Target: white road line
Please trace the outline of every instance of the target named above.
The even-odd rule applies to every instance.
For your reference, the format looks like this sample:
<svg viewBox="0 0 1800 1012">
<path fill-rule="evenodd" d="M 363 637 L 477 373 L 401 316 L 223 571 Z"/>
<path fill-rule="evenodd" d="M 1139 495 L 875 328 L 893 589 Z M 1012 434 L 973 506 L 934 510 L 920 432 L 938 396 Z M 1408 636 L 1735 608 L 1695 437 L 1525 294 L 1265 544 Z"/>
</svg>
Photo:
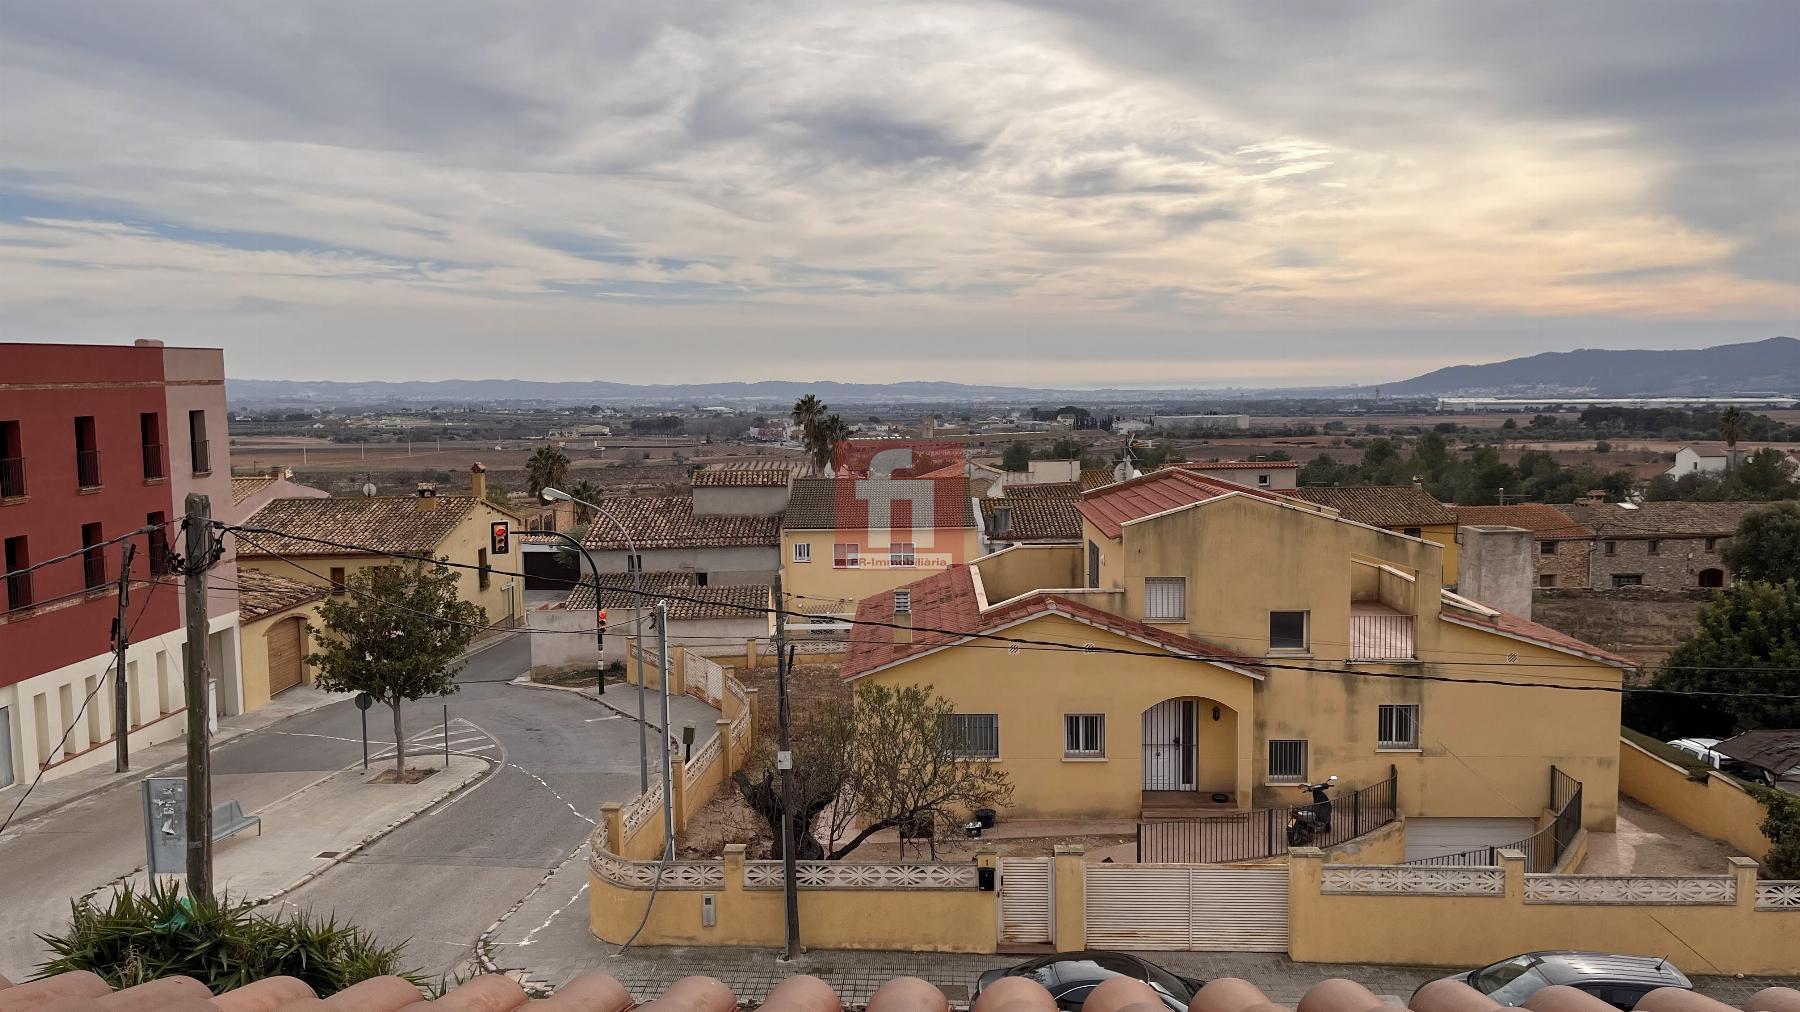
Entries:
<svg viewBox="0 0 1800 1012">
<path fill-rule="evenodd" d="M 534 939 L 537 934 L 547 928 L 562 913 L 579 900 L 590 886 L 584 881 L 571 899 L 551 913 L 544 922 L 526 934 L 520 942 L 514 944 L 519 947 L 527 946 L 534 943 Z"/>
</svg>

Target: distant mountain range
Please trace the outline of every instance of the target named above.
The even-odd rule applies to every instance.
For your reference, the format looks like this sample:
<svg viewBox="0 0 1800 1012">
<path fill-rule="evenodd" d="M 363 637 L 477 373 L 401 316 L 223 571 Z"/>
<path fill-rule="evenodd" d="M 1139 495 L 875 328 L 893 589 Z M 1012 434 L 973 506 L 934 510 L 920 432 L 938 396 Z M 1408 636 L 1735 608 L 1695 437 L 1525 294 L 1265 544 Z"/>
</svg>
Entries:
<svg viewBox="0 0 1800 1012">
<path fill-rule="evenodd" d="M 1520 395 L 1535 396 L 1562 394 L 1571 396 L 1620 397 L 1642 395 L 1685 396 L 1800 392 L 1800 339 L 1776 337 L 1760 341 L 1684 350 L 1609 350 L 1591 349 L 1546 353 L 1489 364 L 1446 367 L 1403 382 L 1381 385 L 1382 396 Z"/>
<path fill-rule="evenodd" d="M 233 404 L 268 406 L 337 406 L 393 404 L 698 405 L 788 404 L 809 392 L 832 404 L 1060 402 L 1117 404 L 1246 397 L 1366 398 L 1378 388 L 1382 397 L 1489 396 L 1565 396 L 1704 395 L 1800 392 L 1800 339 L 1776 337 L 1761 341 L 1687 350 L 1582 350 L 1546 353 L 1488 364 L 1452 366 L 1399 382 L 1357 387 L 1232 390 L 1057 389 L 917 381 L 884 384 L 784 381 L 643 385 L 601 381 L 536 381 L 497 379 L 384 382 L 305 381 L 233 379 L 227 387 Z"/>
</svg>

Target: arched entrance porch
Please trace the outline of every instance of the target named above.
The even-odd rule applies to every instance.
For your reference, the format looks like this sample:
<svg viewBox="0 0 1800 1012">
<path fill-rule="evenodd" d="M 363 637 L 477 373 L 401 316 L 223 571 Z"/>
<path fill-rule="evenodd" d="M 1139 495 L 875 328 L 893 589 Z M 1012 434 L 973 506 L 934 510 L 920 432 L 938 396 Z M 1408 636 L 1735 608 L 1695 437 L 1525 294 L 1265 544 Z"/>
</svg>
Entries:
<svg viewBox="0 0 1800 1012">
<path fill-rule="evenodd" d="M 1232 708 L 1208 697 L 1186 696 L 1164 699 L 1142 711 L 1142 817 L 1181 817 L 1206 808 L 1239 808 L 1238 713 Z"/>
</svg>

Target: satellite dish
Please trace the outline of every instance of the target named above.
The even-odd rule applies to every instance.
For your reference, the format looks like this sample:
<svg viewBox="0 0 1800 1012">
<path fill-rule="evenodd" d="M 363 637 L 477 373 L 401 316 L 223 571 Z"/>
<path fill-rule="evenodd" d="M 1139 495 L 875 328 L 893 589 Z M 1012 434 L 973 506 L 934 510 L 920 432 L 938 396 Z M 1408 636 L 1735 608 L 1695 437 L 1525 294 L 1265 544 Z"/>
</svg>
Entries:
<svg viewBox="0 0 1800 1012">
<path fill-rule="evenodd" d="M 362 494 L 366 497 L 374 497 L 378 490 L 376 485 L 371 482 L 366 482 L 362 487 Z"/>
</svg>

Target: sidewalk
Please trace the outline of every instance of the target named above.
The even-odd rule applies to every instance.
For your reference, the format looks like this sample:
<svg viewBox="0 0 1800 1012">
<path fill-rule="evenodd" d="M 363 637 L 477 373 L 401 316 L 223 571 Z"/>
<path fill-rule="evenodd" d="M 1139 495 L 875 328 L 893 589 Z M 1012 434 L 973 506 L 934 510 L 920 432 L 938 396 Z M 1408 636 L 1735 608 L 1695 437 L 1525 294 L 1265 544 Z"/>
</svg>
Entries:
<svg viewBox="0 0 1800 1012">
<path fill-rule="evenodd" d="M 186 736 L 137 750 L 130 755 L 131 770 L 120 774 L 107 765 L 39 782 L 21 807 L 12 824 L 15 828 L 89 795 L 120 785 L 134 785 L 148 777 L 186 762 Z M 220 719 L 210 741 L 214 750 L 240 737 L 261 730 L 282 721 L 351 697 L 349 693 L 328 693 L 303 684 L 282 693 L 257 710 Z M 0 791 L 0 819 L 30 786 L 30 777 L 22 777 L 14 785 Z"/>
<path fill-rule="evenodd" d="M 0 822 L 27 790 L 31 791 L 11 822 L 15 828 L 75 801 L 119 785 L 131 785 L 186 762 L 186 736 L 137 750 L 130 755 L 131 770 L 117 774 L 108 764 L 40 782 L 32 789 L 30 776 L 20 776 L 15 784 L 0 791 Z M 329 693 L 303 683 L 276 696 L 257 710 L 219 719 L 210 740 L 213 751 L 240 737 L 262 730 L 280 722 L 353 697 L 351 693 Z M 490 637 L 465 652 L 459 660 L 464 660 L 509 639 L 509 633 Z"/>
<path fill-rule="evenodd" d="M 238 899 L 265 902 L 298 887 L 485 774 L 494 763 L 474 756 L 453 755 L 449 764 L 418 784 L 373 784 L 369 781 L 392 770 L 380 765 L 365 771 L 358 767 L 334 773 L 255 813 L 262 819 L 261 834 L 252 829 L 215 845 L 215 883 L 217 890 Z M 431 756 L 422 756 L 419 765 L 430 765 Z"/>
</svg>

